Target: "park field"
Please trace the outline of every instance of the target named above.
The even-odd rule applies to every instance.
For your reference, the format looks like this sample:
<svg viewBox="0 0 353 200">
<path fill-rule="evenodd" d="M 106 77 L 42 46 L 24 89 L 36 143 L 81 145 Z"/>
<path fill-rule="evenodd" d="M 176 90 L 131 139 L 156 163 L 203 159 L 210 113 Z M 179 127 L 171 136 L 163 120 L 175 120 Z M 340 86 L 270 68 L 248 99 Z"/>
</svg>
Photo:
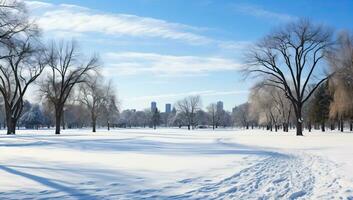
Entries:
<svg viewBox="0 0 353 200">
<path fill-rule="evenodd" d="M 117 129 L 109 131 L 100 130 L 96 133 L 84 129 L 80 130 L 64 130 L 61 135 L 54 135 L 53 130 L 19 130 L 15 136 L 8 136 L 1 132 L 0 139 L 0 199 L 195 199 L 353 199 L 353 133 L 326 132 L 305 133 L 305 137 L 297 137 L 294 132 L 285 133 L 281 132 L 276 133 L 259 130 L 222 129 L 214 131 L 208 130 L 162 129 Z"/>
</svg>

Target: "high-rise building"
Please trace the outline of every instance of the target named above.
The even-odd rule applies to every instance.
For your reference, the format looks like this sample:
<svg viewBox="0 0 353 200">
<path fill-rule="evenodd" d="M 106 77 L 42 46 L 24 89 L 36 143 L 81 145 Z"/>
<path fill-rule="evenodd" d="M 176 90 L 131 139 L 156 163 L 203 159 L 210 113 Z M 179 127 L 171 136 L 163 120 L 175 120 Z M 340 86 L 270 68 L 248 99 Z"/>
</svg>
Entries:
<svg viewBox="0 0 353 200">
<path fill-rule="evenodd" d="M 171 104 L 169 103 L 168 102 L 165 106 L 165 111 L 166 113 L 170 113 L 171 111 Z"/>
<path fill-rule="evenodd" d="M 217 104 L 217 111 L 223 111 L 224 107 L 223 109 L 223 102 L 222 101 L 218 101 Z"/>
<path fill-rule="evenodd" d="M 151 111 L 154 112 L 157 108 L 157 104 L 154 100 L 152 103 L 151 101 Z"/>
</svg>

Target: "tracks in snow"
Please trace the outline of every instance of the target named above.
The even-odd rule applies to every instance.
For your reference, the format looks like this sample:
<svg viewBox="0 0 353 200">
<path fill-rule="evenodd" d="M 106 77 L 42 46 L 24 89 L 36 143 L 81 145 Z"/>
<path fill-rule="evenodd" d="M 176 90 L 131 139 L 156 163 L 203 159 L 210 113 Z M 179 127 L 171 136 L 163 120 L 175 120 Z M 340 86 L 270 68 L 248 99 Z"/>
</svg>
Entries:
<svg viewBox="0 0 353 200">
<path fill-rule="evenodd" d="M 197 189 L 188 192 L 184 194 L 168 197 L 172 199 L 346 199 L 350 200 L 353 199 L 353 183 L 345 183 L 344 178 L 334 173 L 335 169 L 337 165 L 320 157 L 302 153 L 294 155 L 289 154 L 285 155 L 276 155 L 268 157 L 245 169 L 237 173 L 232 176 L 218 182 L 205 184 Z"/>
</svg>

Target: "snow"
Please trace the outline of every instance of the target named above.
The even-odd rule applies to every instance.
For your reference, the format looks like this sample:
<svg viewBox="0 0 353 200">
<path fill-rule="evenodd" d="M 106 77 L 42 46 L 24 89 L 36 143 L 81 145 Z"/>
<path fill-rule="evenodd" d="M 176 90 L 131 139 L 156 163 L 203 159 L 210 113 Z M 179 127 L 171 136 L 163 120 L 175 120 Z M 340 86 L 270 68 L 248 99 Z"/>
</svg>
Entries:
<svg viewBox="0 0 353 200">
<path fill-rule="evenodd" d="M 120 129 L 108 131 L 100 130 L 96 133 L 91 133 L 90 130 L 81 129 L 79 130 L 65 130 L 62 135 L 57 136 L 53 134 L 53 130 L 19 130 L 16 136 L 7 136 L 3 130 L 0 136 L 0 199 L 168 199 L 353 199 L 353 133 L 306 133 L 304 137 L 296 137 L 294 132 L 286 133 L 272 133 L 261 130 L 202 130 L 188 131 L 184 129 Z"/>
</svg>

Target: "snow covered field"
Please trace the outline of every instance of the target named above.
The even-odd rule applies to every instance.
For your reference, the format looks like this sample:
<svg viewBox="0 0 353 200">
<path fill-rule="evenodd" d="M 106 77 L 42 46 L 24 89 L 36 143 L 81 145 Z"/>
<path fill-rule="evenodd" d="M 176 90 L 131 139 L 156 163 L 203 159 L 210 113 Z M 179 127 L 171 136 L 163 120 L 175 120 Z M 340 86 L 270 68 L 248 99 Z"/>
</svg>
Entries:
<svg viewBox="0 0 353 200">
<path fill-rule="evenodd" d="M 87 130 L 66 130 L 61 136 L 55 136 L 52 130 L 28 131 L 19 131 L 16 136 L 8 136 L 1 132 L 0 141 L 0 199 L 150 199 L 353 199 L 353 133 L 306 133 L 306 137 L 297 137 L 292 133 L 271 133 L 263 131 L 223 130 L 214 131 L 206 130 L 189 131 L 182 129 L 121 129 L 123 130 L 103 131 L 94 134 Z"/>
</svg>

